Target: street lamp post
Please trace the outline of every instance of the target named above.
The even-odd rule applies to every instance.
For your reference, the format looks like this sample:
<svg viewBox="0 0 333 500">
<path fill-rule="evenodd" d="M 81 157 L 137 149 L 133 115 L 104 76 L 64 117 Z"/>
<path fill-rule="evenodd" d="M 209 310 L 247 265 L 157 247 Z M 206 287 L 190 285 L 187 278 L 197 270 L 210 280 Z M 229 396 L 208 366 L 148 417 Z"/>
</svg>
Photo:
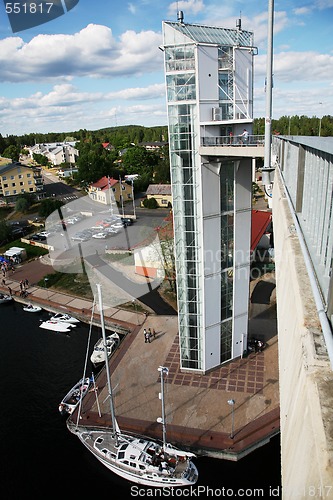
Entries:
<svg viewBox="0 0 333 500">
<path fill-rule="evenodd" d="M 322 117 L 319 119 L 319 130 L 318 135 L 320 138 L 321 134 L 321 131 Z M 322 102 L 319 102 L 320 105 L 322 105 Z"/>
<path fill-rule="evenodd" d="M 47 301 L 49 300 L 48 297 L 48 290 L 47 285 L 48 279 L 46 276 L 44 279 L 44 284 L 47 294 Z"/>
<path fill-rule="evenodd" d="M 321 130 L 322 118 L 323 117 L 319 118 L 319 128 L 318 135 L 320 138 L 321 134 Z M 320 105 L 322 105 L 322 102 L 319 102 Z"/>
<path fill-rule="evenodd" d="M 135 299 L 133 299 L 132 302 L 135 311 L 137 324 L 139 324 L 138 317 L 137 305 Z"/>
<path fill-rule="evenodd" d="M 132 195 L 133 207 L 133 211 L 134 219 L 136 219 L 135 203 L 134 194 L 134 181 L 133 178 L 131 183 L 132 185 Z"/>
<path fill-rule="evenodd" d="M 232 422 L 230 438 L 233 439 L 234 437 L 234 410 L 235 400 L 233 399 L 231 399 L 227 401 L 230 406 L 231 406 L 232 410 Z"/>
</svg>

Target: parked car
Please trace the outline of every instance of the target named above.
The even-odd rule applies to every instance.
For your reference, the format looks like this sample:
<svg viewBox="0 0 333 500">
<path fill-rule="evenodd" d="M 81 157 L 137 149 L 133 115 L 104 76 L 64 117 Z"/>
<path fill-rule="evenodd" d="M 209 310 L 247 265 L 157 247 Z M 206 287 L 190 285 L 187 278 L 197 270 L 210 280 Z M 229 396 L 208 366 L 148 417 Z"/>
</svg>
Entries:
<svg viewBox="0 0 333 500">
<path fill-rule="evenodd" d="M 124 223 L 121 221 L 117 222 L 112 223 L 110 227 L 115 228 L 120 228 L 124 227 Z"/>
<path fill-rule="evenodd" d="M 119 233 L 119 229 L 118 228 L 108 227 L 110 228 L 106 228 L 105 227 L 104 232 L 108 234 L 108 236 L 115 236 Z"/>
<path fill-rule="evenodd" d="M 104 232 L 98 232 L 100 233 L 93 234 L 92 237 L 96 239 L 103 239 L 107 238 L 108 234 Z"/>
<path fill-rule="evenodd" d="M 43 236 L 47 238 L 48 237 L 52 235 L 53 234 L 54 234 L 53 232 L 49 231 L 42 231 L 36 234 L 39 236 Z"/>
<path fill-rule="evenodd" d="M 83 233 L 76 233 L 70 238 L 74 241 L 78 241 L 81 242 L 88 241 L 91 237 L 92 236 L 85 233 L 81 232 Z"/>
<path fill-rule="evenodd" d="M 103 229 L 110 226 L 110 224 L 109 223 L 99 222 L 94 225 L 92 227 L 91 225 L 91 229 Z"/>
<path fill-rule="evenodd" d="M 132 225 L 133 224 L 133 220 L 132 218 L 122 217 L 121 216 L 121 220 L 124 224 L 128 225 Z"/>
<path fill-rule="evenodd" d="M 30 240 L 37 241 L 44 241 L 46 240 L 46 236 L 44 236 L 39 234 L 35 234 L 30 237 Z"/>
</svg>

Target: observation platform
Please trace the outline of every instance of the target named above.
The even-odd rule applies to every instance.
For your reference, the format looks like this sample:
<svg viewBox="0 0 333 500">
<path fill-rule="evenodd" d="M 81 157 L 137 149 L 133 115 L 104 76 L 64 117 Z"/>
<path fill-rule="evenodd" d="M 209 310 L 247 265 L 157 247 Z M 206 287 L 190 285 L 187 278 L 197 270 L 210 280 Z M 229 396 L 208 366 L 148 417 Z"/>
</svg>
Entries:
<svg viewBox="0 0 333 500">
<path fill-rule="evenodd" d="M 230 157 L 234 159 L 247 157 L 248 158 L 259 158 L 264 157 L 264 136 L 260 135 L 249 135 L 248 140 L 244 141 L 239 137 L 235 136 L 231 137 L 227 136 L 215 137 L 203 137 L 201 140 L 201 145 L 199 148 L 199 155 L 208 157 L 210 156 L 217 157 Z"/>
</svg>

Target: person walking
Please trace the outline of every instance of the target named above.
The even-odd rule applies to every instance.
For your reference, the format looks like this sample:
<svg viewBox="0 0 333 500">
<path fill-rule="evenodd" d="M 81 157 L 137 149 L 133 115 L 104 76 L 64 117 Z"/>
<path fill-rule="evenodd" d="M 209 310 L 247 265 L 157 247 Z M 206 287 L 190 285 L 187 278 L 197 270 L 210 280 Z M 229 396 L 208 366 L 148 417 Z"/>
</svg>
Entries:
<svg viewBox="0 0 333 500">
<path fill-rule="evenodd" d="M 150 339 L 149 333 L 145 328 L 144 331 L 145 343 L 149 343 L 151 342 Z"/>
</svg>

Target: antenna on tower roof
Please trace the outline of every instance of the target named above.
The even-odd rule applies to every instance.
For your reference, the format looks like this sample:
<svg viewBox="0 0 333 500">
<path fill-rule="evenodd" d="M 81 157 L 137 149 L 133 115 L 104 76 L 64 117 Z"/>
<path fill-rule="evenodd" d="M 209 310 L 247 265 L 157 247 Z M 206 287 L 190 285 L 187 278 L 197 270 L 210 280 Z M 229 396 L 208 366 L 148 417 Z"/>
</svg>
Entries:
<svg viewBox="0 0 333 500">
<path fill-rule="evenodd" d="M 241 30 L 241 10 L 240 12 L 240 16 L 236 21 L 236 28 L 239 30 Z"/>
<path fill-rule="evenodd" d="M 179 10 L 177 13 L 177 19 L 180 24 L 183 24 L 184 18 L 184 16 L 183 11 Z"/>
</svg>

